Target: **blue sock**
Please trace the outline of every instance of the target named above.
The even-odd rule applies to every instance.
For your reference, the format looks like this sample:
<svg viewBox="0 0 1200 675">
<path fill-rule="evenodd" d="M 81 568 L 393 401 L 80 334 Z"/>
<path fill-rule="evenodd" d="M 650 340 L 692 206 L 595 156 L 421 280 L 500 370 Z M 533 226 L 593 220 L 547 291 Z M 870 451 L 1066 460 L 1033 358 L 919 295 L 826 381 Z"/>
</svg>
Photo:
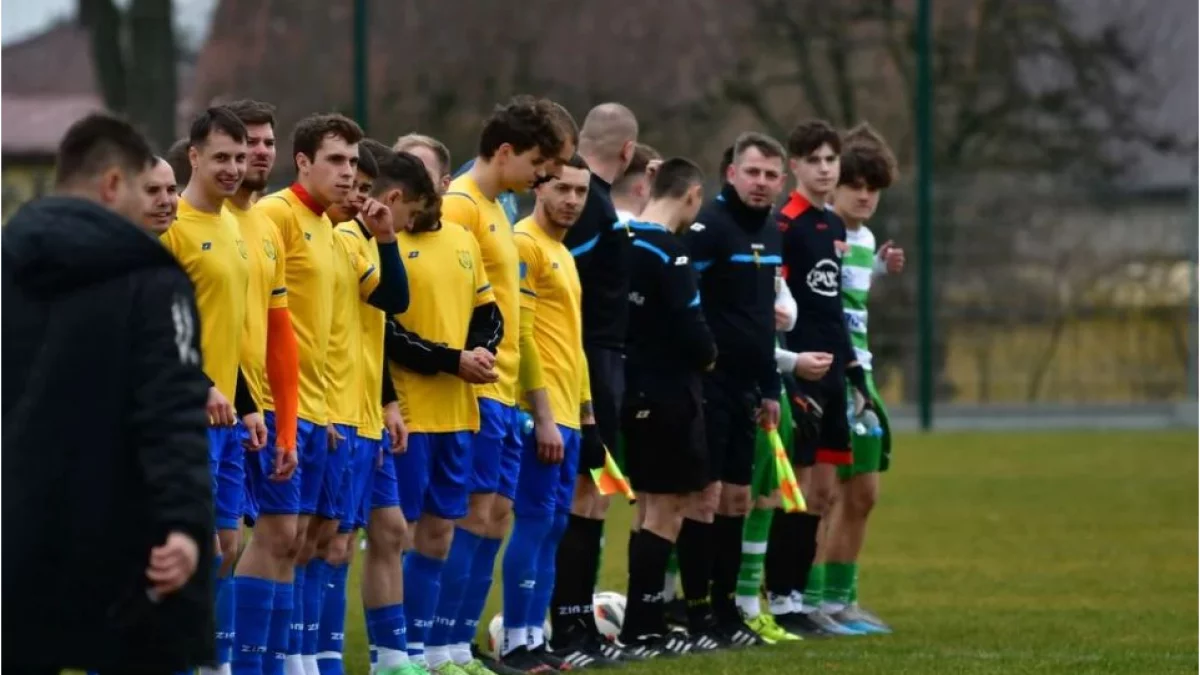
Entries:
<svg viewBox="0 0 1200 675">
<path fill-rule="evenodd" d="M 450 633 L 449 643 L 453 645 L 473 642 L 476 636 L 480 620 L 492 585 L 495 561 L 503 540 L 485 538 L 479 540 L 472 563 L 469 577 L 465 585 L 465 592 L 456 622 Z"/>
<path fill-rule="evenodd" d="M 448 646 L 467 589 L 467 585 L 474 559 L 481 537 L 461 528 L 456 528 L 450 551 L 441 575 L 442 588 L 439 597 L 434 619 L 427 642 L 427 646 Z"/>
<path fill-rule="evenodd" d="M 275 582 L 275 588 L 270 621 L 267 638 L 267 651 L 263 661 L 263 675 L 284 675 L 284 664 L 289 648 L 294 609 L 294 584 L 287 582 Z"/>
<path fill-rule="evenodd" d="M 346 586 L 349 568 L 348 563 L 329 567 L 320 620 L 320 625 L 316 649 L 319 670 L 321 675 L 343 675 L 344 670 L 342 658 L 344 643 L 346 608 L 347 603 Z"/>
<path fill-rule="evenodd" d="M 268 637 L 277 582 L 251 577 L 238 576 L 233 578 L 233 583 L 236 587 L 235 625 L 239 626 L 236 637 L 237 648 L 232 654 L 232 671 L 234 675 L 264 675 L 264 656 L 267 652 Z"/>
<path fill-rule="evenodd" d="M 294 570 L 293 595 L 293 608 L 287 652 L 288 656 L 297 656 L 303 654 L 303 640 L 305 624 L 305 605 L 306 567 L 296 566 Z"/>
<path fill-rule="evenodd" d="M 553 526 L 553 516 L 548 514 L 535 516 L 516 516 L 510 541 L 503 560 L 502 573 L 504 631 L 530 627 L 533 594 L 536 586 L 537 559 L 543 542 Z"/>
<path fill-rule="evenodd" d="M 217 660 L 217 664 L 226 664 L 232 662 L 233 645 L 235 637 L 234 631 L 235 623 L 235 591 L 231 576 L 222 576 L 219 571 L 224 558 L 217 554 L 214 558 L 215 596 L 215 615 Z"/>
<path fill-rule="evenodd" d="M 377 645 L 374 629 L 370 621 L 367 617 L 367 614 L 370 610 L 364 607 L 364 612 L 365 634 L 367 636 L 369 659 L 371 666 L 376 666 L 378 658 Z"/>
<path fill-rule="evenodd" d="M 404 573 L 408 626 L 408 654 L 419 661 L 423 660 L 426 643 L 440 592 L 441 576 L 445 561 L 428 557 L 416 551 L 411 551 L 404 559 Z"/>
<path fill-rule="evenodd" d="M 315 558 L 306 565 L 304 595 L 304 609 L 305 625 L 302 637 L 301 652 L 302 656 L 316 658 L 320 624 L 323 613 L 323 603 L 328 577 L 332 570 L 328 563 L 324 559 Z"/>
<path fill-rule="evenodd" d="M 529 614 L 529 623 L 531 627 L 540 626 L 544 620 L 548 611 L 555 582 L 556 568 L 555 564 L 558 546 L 562 538 L 567 526 L 569 514 L 560 512 L 556 514 L 552 525 L 540 549 L 537 562 L 536 583 L 532 597 L 531 606 Z"/>
<path fill-rule="evenodd" d="M 372 609 L 366 609 L 365 614 L 368 633 L 376 647 L 375 655 L 380 668 L 397 667 L 396 656 L 407 654 L 407 629 L 404 604 L 398 604 Z"/>
</svg>

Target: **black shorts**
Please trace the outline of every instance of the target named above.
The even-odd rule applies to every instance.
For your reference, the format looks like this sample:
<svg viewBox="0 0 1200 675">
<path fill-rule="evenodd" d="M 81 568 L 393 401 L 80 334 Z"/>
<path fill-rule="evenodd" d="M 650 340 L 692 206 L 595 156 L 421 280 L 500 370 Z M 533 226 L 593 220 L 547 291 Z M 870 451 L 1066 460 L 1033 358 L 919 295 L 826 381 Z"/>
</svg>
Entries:
<svg viewBox="0 0 1200 675">
<path fill-rule="evenodd" d="M 653 494 L 690 494 L 704 489 L 709 482 L 708 459 L 700 387 L 698 383 L 691 387 L 679 387 L 672 391 L 662 390 L 653 391 L 638 387 L 629 389 L 621 413 L 625 447 L 625 470 L 635 491 Z"/>
<path fill-rule="evenodd" d="M 755 417 L 760 398 L 756 383 L 737 379 L 715 370 L 704 377 L 704 414 L 709 455 L 710 479 L 734 485 L 750 485 L 752 477 L 757 423 Z"/>
<path fill-rule="evenodd" d="M 585 352 L 587 357 L 593 409 L 601 439 L 610 452 L 616 453 L 621 422 L 621 408 L 625 387 L 625 357 L 622 352 L 605 348 L 586 348 Z M 589 454 L 581 455 L 578 470 L 578 475 L 590 475 L 590 470 L 604 466 L 604 456 L 601 451 Z"/>
<path fill-rule="evenodd" d="M 818 433 L 815 437 L 809 438 L 796 437 L 794 444 L 794 464 L 807 468 L 818 462 L 832 464 L 849 464 L 853 458 L 850 449 L 850 433 L 847 415 L 847 394 L 844 370 L 835 366 L 821 380 L 814 382 L 795 377 L 793 382 L 796 389 L 814 399 L 822 406 L 823 412 Z M 789 394 L 793 407 L 793 415 L 797 420 L 805 413 L 797 407 Z"/>
</svg>

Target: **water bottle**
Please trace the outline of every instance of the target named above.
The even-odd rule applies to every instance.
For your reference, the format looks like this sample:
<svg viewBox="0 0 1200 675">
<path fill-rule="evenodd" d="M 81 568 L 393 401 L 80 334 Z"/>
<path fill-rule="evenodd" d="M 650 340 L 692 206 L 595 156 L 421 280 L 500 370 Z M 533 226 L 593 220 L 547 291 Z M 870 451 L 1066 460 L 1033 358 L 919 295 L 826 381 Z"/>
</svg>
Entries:
<svg viewBox="0 0 1200 675">
<path fill-rule="evenodd" d="M 868 408 L 863 410 L 856 420 L 854 427 L 854 431 L 857 435 L 879 437 L 883 436 L 883 432 L 878 415 L 872 410 Z"/>
</svg>

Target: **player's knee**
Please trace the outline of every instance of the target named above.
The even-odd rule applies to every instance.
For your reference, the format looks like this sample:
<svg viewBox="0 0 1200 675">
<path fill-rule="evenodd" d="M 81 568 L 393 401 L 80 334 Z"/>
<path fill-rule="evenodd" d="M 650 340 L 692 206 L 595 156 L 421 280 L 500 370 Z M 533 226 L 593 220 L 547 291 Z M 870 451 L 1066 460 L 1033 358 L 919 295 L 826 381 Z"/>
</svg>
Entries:
<svg viewBox="0 0 1200 675">
<path fill-rule="evenodd" d="M 865 519 L 873 509 L 877 501 L 878 495 L 877 489 L 874 485 L 863 484 L 856 486 L 845 495 L 842 507 L 850 516 L 861 519 Z"/>
<path fill-rule="evenodd" d="M 435 517 L 426 516 L 420 520 L 414 536 L 414 548 L 423 555 L 437 559 L 445 559 L 448 555 L 453 538 L 454 526 L 453 521 Z"/>
<path fill-rule="evenodd" d="M 491 505 L 491 510 L 488 525 L 488 533 L 489 538 L 503 538 L 508 532 L 512 525 L 513 514 L 511 500 L 497 495 Z"/>
<path fill-rule="evenodd" d="M 410 529 L 406 520 L 398 508 L 378 510 L 372 513 L 367 532 L 367 550 L 375 554 L 399 556 L 409 543 Z"/>
<path fill-rule="evenodd" d="M 351 546 L 353 539 L 353 533 L 339 533 L 330 543 L 327 547 L 323 559 L 331 565 L 340 565 L 348 563 L 350 558 Z"/>
<path fill-rule="evenodd" d="M 734 516 L 743 516 L 749 513 L 751 503 L 750 492 L 748 486 L 724 484 L 722 488 L 721 497 L 720 511 L 723 515 Z"/>
<path fill-rule="evenodd" d="M 269 556 L 275 560 L 294 560 L 298 557 L 300 546 L 302 542 L 297 533 L 297 525 L 294 518 L 280 517 L 261 517 L 254 530 L 253 542 L 261 543 L 265 548 Z"/>
<path fill-rule="evenodd" d="M 612 499 L 610 495 L 598 495 L 593 504 L 589 517 L 595 520 L 605 520 L 607 512 L 611 504 Z"/>
</svg>

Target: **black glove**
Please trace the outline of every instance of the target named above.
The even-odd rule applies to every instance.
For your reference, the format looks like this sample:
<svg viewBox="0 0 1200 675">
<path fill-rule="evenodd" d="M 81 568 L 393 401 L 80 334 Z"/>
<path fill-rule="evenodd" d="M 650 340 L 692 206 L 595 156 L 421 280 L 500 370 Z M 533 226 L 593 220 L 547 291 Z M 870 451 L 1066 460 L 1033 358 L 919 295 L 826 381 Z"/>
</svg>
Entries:
<svg viewBox="0 0 1200 675">
<path fill-rule="evenodd" d="M 594 423 L 581 426 L 580 467 L 584 469 L 594 469 L 603 467 L 605 462 L 605 447 L 598 428 Z"/>
<path fill-rule="evenodd" d="M 801 392 L 797 392 L 792 395 L 791 400 L 793 412 L 793 421 L 795 425 L 795 441 L 799 443 L 817 438 L 820 432 L 823 413 L 823 404 L 813 397 Z"/>
</svg>

